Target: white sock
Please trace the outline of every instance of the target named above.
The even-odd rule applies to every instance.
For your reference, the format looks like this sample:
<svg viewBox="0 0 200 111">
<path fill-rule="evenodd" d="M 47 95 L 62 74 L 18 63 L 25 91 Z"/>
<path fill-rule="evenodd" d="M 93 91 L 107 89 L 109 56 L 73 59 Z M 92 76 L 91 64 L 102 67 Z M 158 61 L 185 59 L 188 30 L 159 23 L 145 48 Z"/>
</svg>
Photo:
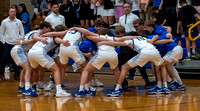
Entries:
<svg viewBox="0 0 200 111">
<path fill-rule="evenodd" d="M 163 87 L 168 87 L 167 84 L 167 82 L 163 82 Z"/>
<path fill-rule="evenodd" d="M 157 85 L 159 88 L 162 88 L 162 83 L 163 82 L 159 81 L 158 80 Z"/>
<path fill-rule="evenodd" d="M 25 90 L 28 90 L 29 89 L 31 85 L 30 82 L 26 82 L 25 85 Z"/>
<path fill-rule="evenodd" d="M 192 49 L 192 54 L 195 55 L 195 49 Z"/>
<path fill-rule="evenodd" d="M 187 52 L 187 56 L 190 57 L 191 57 L 191 53 L 189 52 Z"/>
<path fill-rule="evenodd" d="M 115 90 L 119 90 L 121 87 L 120 83 L 119 85 L 118 83 L 115 88 Z"/>
<path fill-rule="evenodd" d="M 85 86 L 81 85 L 79 87 L 79 92 L 82 91 L 84 91 L 84 87 Z"/>
<path fill-rule="evenodd" d="M 85 90 L 89 91 L 89 88 L 90 84 L 88 83 L 86 84 L 85 85 Z"/>
<path fill-rule="evenodd" d="M 25 83 L 24 82 L 20 82 L 19 85 L 20 87 L 24 87 L 25 85 Z"/>
<path fill-rule="evenodd" d="M 153 81 L 156 81 L 156 76 L 153 76 Z"/>
<path fill-rule="evenodd" d="M 56 86 L 56 91 L 59 91 L 57 92 L 62 91 L 62 89 L 61 84 L 57 85 Z"/>
</svg>

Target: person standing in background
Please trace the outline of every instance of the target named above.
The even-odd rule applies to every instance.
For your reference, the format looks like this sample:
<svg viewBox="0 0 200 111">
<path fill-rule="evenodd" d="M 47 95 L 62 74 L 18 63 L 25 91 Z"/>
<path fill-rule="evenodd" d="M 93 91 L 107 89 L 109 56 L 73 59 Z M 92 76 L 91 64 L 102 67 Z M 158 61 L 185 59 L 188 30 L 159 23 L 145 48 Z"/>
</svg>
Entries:
<svg viewBox="0 0 200 111">
<path fill-rule="evenodd" d="M 64 16 L 60 15 L 59 12 L 59 7 L 57 3 L 52 3 L 51 6 L 52 13 L 45 18 L 45 21 L 49 22 L 52 26 L 52 27 L 54 30 L 55 26 L 60 25 L 65 25 L 65 20 Z"/>
<path fill-rule="evenodd" d="M 133 26 L 133 21 L 138 18 L 138 16 L 132 13 L 131 12 L 131 6 L 132 6 L 130 2 L 125 2 L 123 5 L 124 16 L 123 14 L 119 19 L 119 25 L 121 25 L 126 28 L 125 29 L 126 34 L 128 34 L 130 32 L 134 31 L 135 32 L 136 31 L 134 27 Z"/>
<path fill-rule="evenodd" d="M 27 9 L 25 5 L 26 4 L 21 3 L 23 4 L 19 4 L 18 6 L 19 12 L 21 15 L 21 21 L 23 25 L 25 34 L 29 32 L 30 30 L 30 19 L 28 11 L 27 13 Z"/>
<path fill-rule="evenodd" d="M 2 37 L 5 41 L 4 48 L 4 53 L 2 58 L 1 58 L 0 75 L 0 79 L 4 81 L 5 81 L 5 78 L 3 74 L 4 74 L 4 70 L 6 66 L 8 63 L 12 63 L 14 66 L 15 71 L 14 72 L 14 79 L 18 81 L 19 79 L 20 69 L 21 68 L 16 65 L 11 57 L 10 52 L 12 48 L 16 45 L 17 41 L 23 37 L 24 35 L 24 31 L 22 23 L 19 19 L 16 18 L 16 9 L 13 7 L 12 6 L 9 10 L 9 16 L 5 19 L 2 21 L 1 28 Z"/>
</svg>

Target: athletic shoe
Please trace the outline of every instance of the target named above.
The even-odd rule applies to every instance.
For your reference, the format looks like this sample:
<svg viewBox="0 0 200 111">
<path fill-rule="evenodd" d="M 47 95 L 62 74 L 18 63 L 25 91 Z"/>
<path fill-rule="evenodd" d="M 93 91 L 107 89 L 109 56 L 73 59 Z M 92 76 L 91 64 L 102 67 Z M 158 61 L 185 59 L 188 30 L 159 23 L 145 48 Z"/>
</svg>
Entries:
<svg viewBox="0 0 200 111">
<path fill-rule="evenodd" d="M 129 74 L 127 78 L 127 80 L 134 80 L 134 79 L 133 75 L 131 75 Z"/>
<path fill-rule="evenodd" d="M 95 87 L 103 87 L 105 85 L 101 83 L 98 79 L 94 78 L 91 80 L 91 85 Z"/>
<path fill-rule="evenodd" d="M 55 83 L 54 85 L 53 81 L 49 81 L 49 85 L 48 83 L 47 87 L 43 88 L 46 90 L 50 90 L 54 88 L 55 88 Z"/>
<path fill-rule="evenodd" d="M 162 93 L 166 94 L 170 94 L 171 92 L 169 88 L 167 87 L 163 87 L 162 89 Z"/>
<path fill-rule="evenodd" d="M 152 82 L 151 82 L 147 84 L 145 84 L 145 88 L 148 89 L 152 88 L 156 85 Z"/>
<path fill-rule="evenodd" d="M 179 84 L 179 88 L 181 91 L 185 91 L 186 88 L 184 84 L 180 85 Z"/>
<path fill-rule="evenodd" d="M 36 90 L 36 84 L 33 84 L 32 87 L 32 91 L 35 92 Z"/>
<path fill-rule="evenodd" d="M 151 88 L 148 92 L 148 94 L 158 94 L 156 93 L 161 94 L 162 92 L 162 88 L 160 88 L 157 86 L 153 88 Z"/>
<path fill-rule="evenodd" d="M 29 90 L 24 89 L 22 93 L 23 94 L 29 96 L 37 97 L 38 95 L 31 90 L 31 88 L 27 89 Z"/>
<path fill-rule="evenodd" d="M 22 93 L 25 87 L 20 87 L 19 85 L 18 90 L 19 91 L 17 92 Z"/>
<path fill-rule="evenodd" d="M 67 87 L 63 84 L 61 84 L 62 89 L 67 89 Z"/>
<path fill-rule="evenodd" d="M 56 91 L 56 92 L 55 96 L 58 97 L 62 97 L 71 96 L 71 93 L 67 93 L 66 91 L 62 90 L 60 91 Z"/>
<path fill-rule="evenodd" d="M 123 94 L 122 88 L 120 88 L 117 90 L 114 89 L 113 91 L 107 93 L 106 95 L 110 97 L 117 97 L 122 94 Z"/>
<path fill-rule="evenodd" d="M 200 60 L 200 58 L 198 56 L 194 55 L 192 55 L 191 58 L 193 60 Z"/>
<path fill-rule="evenodd" d="M 84 92 L 85 91 L 79 91 L 79 90 L 72 96 L 77 97 L 83 97 L 85 95 Z"/>
<path fill-rule="evenodd" d="M 184 60 L 188 60 L 188 61 L 193 59 L 190 58 L 192 57 L 188 57 L 184 58 Z"/>
<path fill-rule="evenodd" d="M 42 83 L 38 83 L 37 88 L 42 89 L 44 88 L 44 84 Z"/>
<path fill-rule="evenodd" d="M 85 90 L 84 93 L 86 96 L 87 96 L 94 95 L 92 96 L 96 95 L 96 89 L 94 88 L 89 88 L 89 90 Z"/>
<path fill-rule="evenodd" d="M 179 85 L 176 81 L 173 81 L 168 84 L 170 85 L 169 89 L 173 91 L 177 90 Z"/>
<path fill-rule="evenodd" d="M 154 85 L 154 88 L 157 84 L 157 82 L 156 81 L 153 81 L 149 83 L 153 85 Z"/>
</svg>

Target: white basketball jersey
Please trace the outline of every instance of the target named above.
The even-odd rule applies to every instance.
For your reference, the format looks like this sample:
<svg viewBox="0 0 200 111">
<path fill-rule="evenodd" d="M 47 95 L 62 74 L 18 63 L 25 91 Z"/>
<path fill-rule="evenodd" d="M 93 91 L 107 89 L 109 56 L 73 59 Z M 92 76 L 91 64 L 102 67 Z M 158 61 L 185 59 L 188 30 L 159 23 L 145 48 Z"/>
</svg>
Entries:
<svg viewBox="0 0 200 111">
<path fill-rule="evenodd" d="M 155 49 L 155 48 L 152 44 L 148 43 L 146 38 L 139 38 L 135 39 L 129 40 L 124 41 L 128 46 L 135 50 L 139 52 L 140 51 L 145 48 L 153 49 L 151 48 Z"/>
<path fill-rule="evenodd" d="M 37 50 L 38 48 L 42 48 L 47 52 L 48 52 L 55 47 L 56 47 L 57 44 L 56 43 L 54 40 L 54 37 L 45 37 L 47 42 L 48 42 L 48 44 L 44 44 L 40 41 L 36 42 L 31 49 L 33 50 Z"/>
<path fill-rule="evenodd" d="M 36 33 L 39 33 L 39 30 L 35 30 L 31 31 L 25 35 L 25 40 L 31 40 L 33 38 L 31 36 Z M 23 44 L 25 45 L 21 45 L 21 46 L 24 50 L 26 52 L 34 45 L 32 44 Z"/>
<path fill-rule="evenodd" d="M 79 44 L 82 40 L 82 34 L 80 32 L 76 31 L 68 31 L 65 35 L 63 39 L 64 40 L 68 40 L 70 44 L 70 46 L 78 46 Z M 61 46 L 63 46 L 62 43 Z"/>
<path fill-rule="evenodd" d="M 107 45 L 103 45 L 97 48 L 100 50 L 103 51 L 115 51 L 115 48 L 112 46 Z M 114 37 L 113 37 L 106 35 L 99 35 L 99 37 L 100 37 L 112 40 L 114 41 Z"/>
</svg>

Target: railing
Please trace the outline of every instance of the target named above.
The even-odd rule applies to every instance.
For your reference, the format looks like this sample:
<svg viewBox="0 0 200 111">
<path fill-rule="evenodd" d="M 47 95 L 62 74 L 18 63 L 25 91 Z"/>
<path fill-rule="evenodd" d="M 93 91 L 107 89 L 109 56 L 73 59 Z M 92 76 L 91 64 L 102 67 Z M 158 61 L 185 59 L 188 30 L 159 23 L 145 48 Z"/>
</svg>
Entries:
<svg viewBox="0 0 200 111">
<path fill-rule="evenodd" d="M 192 34 L 192 29 L 196 26 L 200 24 L 200 21 L 197 22 L 189 28 L 188 33 L 189 39 L 192 41 L 194 41 L 200 37 L 200 34 L 197 36 L 193 38 L 192 39 L 191 32 Z"/>
</svg>

